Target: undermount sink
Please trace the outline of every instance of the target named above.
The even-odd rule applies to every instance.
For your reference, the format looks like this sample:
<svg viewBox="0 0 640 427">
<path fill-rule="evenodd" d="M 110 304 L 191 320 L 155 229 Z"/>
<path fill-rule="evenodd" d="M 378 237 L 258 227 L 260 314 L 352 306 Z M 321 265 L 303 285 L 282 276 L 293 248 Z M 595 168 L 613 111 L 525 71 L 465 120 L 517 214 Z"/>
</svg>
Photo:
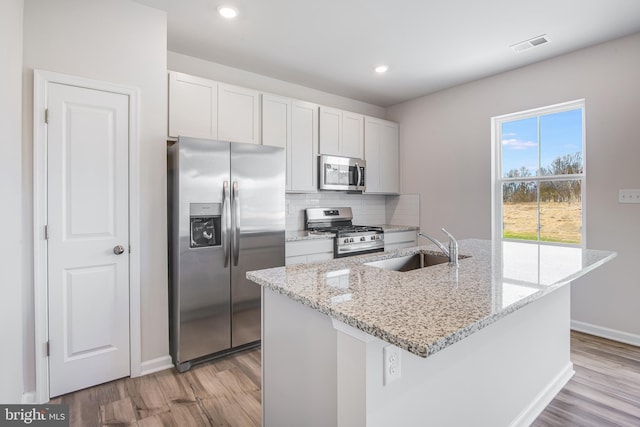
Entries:
<svg viewBox="0 0 640 427">
<path fill-rule="evenodd" d="M 425 253 L 418 253 L 416 254 L 376 261 L 365 263 L 365 265 L 402 272 L 410 271 L 426 267 L 447 263 L 449 261 L 448 257 L 441 255 L 436 255 Z"/>
</svg>

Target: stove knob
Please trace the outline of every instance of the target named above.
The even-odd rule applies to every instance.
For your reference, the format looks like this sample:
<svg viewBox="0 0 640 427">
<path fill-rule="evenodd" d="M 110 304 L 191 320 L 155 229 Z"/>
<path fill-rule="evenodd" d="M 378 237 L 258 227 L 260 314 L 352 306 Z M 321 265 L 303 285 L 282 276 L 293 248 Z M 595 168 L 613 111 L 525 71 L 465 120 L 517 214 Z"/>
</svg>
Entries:
<svg viewBox="0 0 640 427">
<path fill-rule="evenodd" d="M 354 242 L 354 240 L 355 239 L 351 238 L 350 237 L 349 242 Z"/>
<path fill-rule="evenodd" d="M 349 239 L 347 238 L 345 238 L 344 241 L 344 243 L 349 243 Z"/>
<path fill-rule="evenodd" d="M 370 238 L 370 240 L 375 240 L 376 238 L 375 234 L 374 236 L 373 234 Z"/>
<path fill-rule="evenodd" d="M 365 237 L 361 237 L 360 240 L 360 241 L 364 241 L 367 239 Z"/>
</svg>

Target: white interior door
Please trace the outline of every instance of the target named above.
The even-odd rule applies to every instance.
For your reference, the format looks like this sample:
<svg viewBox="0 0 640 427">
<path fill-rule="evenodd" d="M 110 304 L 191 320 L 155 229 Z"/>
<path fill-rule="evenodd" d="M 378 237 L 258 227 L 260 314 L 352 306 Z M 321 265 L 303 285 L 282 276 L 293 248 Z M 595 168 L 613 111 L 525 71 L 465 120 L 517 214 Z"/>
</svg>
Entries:
<svg viewBox="0 0 640 427">
<path fill-rule="evenodd" d="M 48 268 L 49 384 L 51 397 L 130 375 L 129 322 L 129 248 L 128 190 L 129 98 L 125 95 L 61 84 L 51 83 L 48 92 L 47 162 Z"/>
</svg>

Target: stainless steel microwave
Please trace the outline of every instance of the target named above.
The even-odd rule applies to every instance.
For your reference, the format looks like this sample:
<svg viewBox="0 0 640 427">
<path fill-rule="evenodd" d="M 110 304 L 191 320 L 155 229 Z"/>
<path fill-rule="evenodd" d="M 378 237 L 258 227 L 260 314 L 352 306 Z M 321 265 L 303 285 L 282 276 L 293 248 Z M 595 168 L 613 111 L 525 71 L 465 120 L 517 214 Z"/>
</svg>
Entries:
<svg viewBox="0 0 640 427">
<path fill-rule="evenodd" d="M 362 159 L 325 155 L 319 155 L 319 190 L 336 190 L 361 192 L 365 191 L 365 176 L 366 162 Z"/>
</svg>

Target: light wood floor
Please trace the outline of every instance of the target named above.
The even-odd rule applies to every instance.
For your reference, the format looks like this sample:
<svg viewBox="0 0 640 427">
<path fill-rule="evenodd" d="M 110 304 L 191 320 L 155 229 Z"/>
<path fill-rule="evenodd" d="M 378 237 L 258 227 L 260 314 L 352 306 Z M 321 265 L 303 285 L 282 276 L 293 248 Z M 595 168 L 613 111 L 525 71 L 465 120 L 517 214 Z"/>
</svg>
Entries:
<svg viewBox="0 0 640 427">
<path fill-rule="evenodd" d="M 52 399 L 51 403 L 65 403 L 69 405 L 70 425 L 80 427 L 107 426 L 137 426 L 141 427 L 168 426 L 184 427 L 199 426 L 242 426 L 252 427 L 261 425 L 261 349 L 252 349 L 194 367 L 181 375 L 174 368 L 141 377 L 122 379 Z"/>
<path fill-rule="evenodd" d="M 640 348 L 572 331 L 571 338 L 571 359 L 574 365 L 575 375 L 531 426 L 535 427 L 555 426 L 598 427 L 636 427 L 640 426 Z"/>
<path fill-rule="evenodd" d="M 179 427 L 202 426 L 219 426 L 248 427 L 261 425 L 260 366 L 260 349 L 253 349 L 195 367 L 181 375 L 172 369 L 137 378 L 128 378 L 108 383 L 53 399 L 50 403 L 65 403 L 70 405 L 71 426 L 85 427 L 100 426 L 175 426 Z M 640 426 L 640 348 L 572 331 L 571 342 L 571 355 L 576 374 L 533 424 L 534 427 L 571 427 Z"/>
</svg>

